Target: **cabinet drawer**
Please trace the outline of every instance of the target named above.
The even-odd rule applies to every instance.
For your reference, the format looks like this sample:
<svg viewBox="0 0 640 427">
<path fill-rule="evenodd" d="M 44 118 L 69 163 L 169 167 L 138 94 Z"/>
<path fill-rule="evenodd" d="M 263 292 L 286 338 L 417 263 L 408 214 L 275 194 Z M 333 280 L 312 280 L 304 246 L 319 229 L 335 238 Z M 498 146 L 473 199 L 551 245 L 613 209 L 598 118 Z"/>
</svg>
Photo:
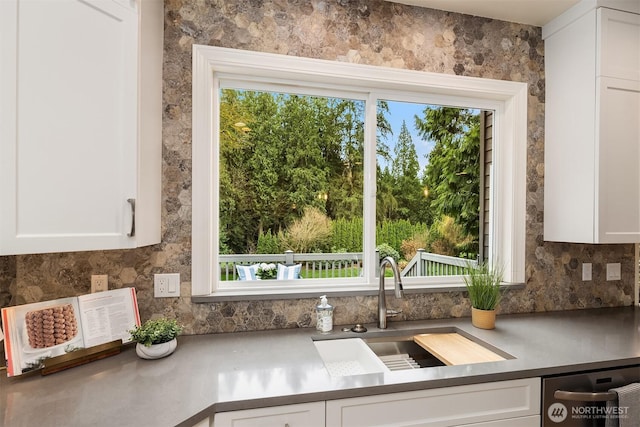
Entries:
<svg viewBox="0 0 640 427">
<path fill-rule="evenodd" d="M 215 414 L 213 423 L 213 427 L 263 427 L 267 426 L 280 427 L 325 427 L 325 403 L 322 401 L 302 404 L 298 404 L 255 409 L 224 412 Z"/>
<path fill-rule="evenodd" d="M 389 425 L 400 426 L 450 426 L 483 422 L 492 425 L 490 421 L 539 415 L 540 408 L 540 378 L 517 380 L 400 393 L 327 401 L 326 420 L 327 426 L 356 426 L 369 427 Z"/>
</svg>

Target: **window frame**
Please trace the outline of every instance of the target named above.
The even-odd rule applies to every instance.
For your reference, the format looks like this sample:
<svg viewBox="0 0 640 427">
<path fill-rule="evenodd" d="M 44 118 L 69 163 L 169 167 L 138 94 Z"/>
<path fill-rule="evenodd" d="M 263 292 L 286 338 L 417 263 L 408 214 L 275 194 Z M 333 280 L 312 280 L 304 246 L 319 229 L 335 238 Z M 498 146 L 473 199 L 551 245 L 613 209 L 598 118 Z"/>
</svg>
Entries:
<svg viewBox="0 0 640 427">
<path fill-rule="evenodd" d="M 199 45 L 193 45 L 192 178 L 192 296 L 211 296 L 226 299 L 240 299 L 246 297 L 277 298 L 315 296 L 320 292 L 341 295 L 376 292 L 378 287 L 375 269 L 366 267 L 374 264 L 375 253 L 365 249 L 375 247 L 375 176 L 376 100 L 385 99 L 489 110 L 494 110 L 493 160 L 491 178 L 490 258 L 504 266 L 504 282 L 516 284 L 524 282 L 525 206 L 527 125 L 527 83 L 522 83 L 381 67 Z M 257 88 L 262 87 L 309 94 L 307 88 L 312 88 L 315 95 L 332 96 L 343 92 L 345 98 L 365 99 L 365 165 L 364 212 L 365 226 L 363 248 L 364 277 L 326 280 L 306 279 L 299 287 L 297 281 L 277 281 L 269 286 L 234 281 L 232 287 L 220 286 L 216 279 L 218 272 L 218 168 L 219 156 L 216 143 L 219 133 L 218 99 L 221 82 L 237 84 L 243 82 Z M 403 281 L 408 291 L 458 290 L 464 288 L 462 276 L 439 276 L 435 278 L 408 278 Z M 366 215 L 373 215 L 374 221 L 366 221 Z M 368 148 L 368 141 L 374 141 L 373 149 Z"/>
</svg>

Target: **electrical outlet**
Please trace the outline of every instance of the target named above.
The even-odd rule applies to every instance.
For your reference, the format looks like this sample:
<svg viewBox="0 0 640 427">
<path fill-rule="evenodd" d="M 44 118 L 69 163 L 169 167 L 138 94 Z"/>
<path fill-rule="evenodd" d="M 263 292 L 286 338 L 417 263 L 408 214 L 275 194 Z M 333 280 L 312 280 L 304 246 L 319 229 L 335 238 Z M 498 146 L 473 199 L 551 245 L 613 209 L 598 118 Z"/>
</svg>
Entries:
<svg viewBox="0 0 640 427">
<path fill-rule="evenodd" d="M 609 281 L 614 281 L 621 280 L 621 264 L 619 263 L 607 263 L 606 266 L 606 280 Z"/>
<path fill-rule="evenodd" d="M 165 297 L 180 297 L 180 273 L 172 273 L 170 274 L 154 274 L 154 297 L 158 298 Z"/>
<path fill-rule="evenodd" d="M 106 291 L 108 290 L 108 275 L 92 275 L 91 278 L 91 293 Z"/>
</svg>

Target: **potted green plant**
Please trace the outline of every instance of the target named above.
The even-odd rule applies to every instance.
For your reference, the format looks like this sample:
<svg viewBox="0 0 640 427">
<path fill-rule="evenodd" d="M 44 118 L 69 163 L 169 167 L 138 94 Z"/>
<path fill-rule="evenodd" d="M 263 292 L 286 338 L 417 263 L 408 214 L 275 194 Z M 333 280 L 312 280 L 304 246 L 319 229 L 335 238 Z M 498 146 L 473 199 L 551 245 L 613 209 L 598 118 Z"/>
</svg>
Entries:
<svg viewBox="0 0 640 427">
<path fill-rule="evenodd" d="M 136 352 L 139 357 L 146 359 L 155 359 L 165 357 L 173 353 L 177 346 L 177 337 L 182 328 L 180 327 L 175 319 L 160 318 L 156 319 L 147 320 L 144 324 L 129 331 L 131 335 L 132 340 L 136 342 Z"/>
<path fill-rule="evenodd" d="M 261 280 L 275 279 L 277 275 L 277 269 L 276 265 L 272 263 L 268 264 L 262 262 L 258 267 L 256 272 L 256 276 Z"/>
<path fill-rule="evenodd" d="M 468 272 L 464 277 L 465 284 L 468 292 L 472 308 L 472 324 L 476 327 L 484 329 L 491 329 L 495 328 L 495 324 L 496 314 L 495 310 L 502 297 L 502 292 L 500 287 L 503 276 L 503 269 L 484 261 L 476 266 L 469 265 Z"/>
</svg>

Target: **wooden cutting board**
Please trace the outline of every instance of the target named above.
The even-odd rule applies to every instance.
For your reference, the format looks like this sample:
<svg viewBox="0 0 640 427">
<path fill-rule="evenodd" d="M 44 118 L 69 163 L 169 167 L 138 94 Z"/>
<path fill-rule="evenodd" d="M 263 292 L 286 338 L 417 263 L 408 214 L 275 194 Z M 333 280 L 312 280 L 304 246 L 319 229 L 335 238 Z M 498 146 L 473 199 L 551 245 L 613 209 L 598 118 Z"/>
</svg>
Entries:
<svg viewBox="0 0 640 427">
<path fill-rule="evenodd" d="M 414 341 L 449 366 L 505 360 L 505 358 L 457 333 L 439 333 L 435 334 L 420 334 L 414 336 Z"/>
</svg>

